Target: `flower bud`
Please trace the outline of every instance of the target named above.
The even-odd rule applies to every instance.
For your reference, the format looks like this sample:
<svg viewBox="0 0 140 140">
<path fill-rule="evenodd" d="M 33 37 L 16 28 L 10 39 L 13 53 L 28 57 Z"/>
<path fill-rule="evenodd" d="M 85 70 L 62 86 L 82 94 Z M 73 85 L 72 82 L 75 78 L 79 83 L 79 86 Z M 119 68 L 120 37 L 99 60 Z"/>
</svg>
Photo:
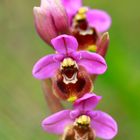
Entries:
<svg viewBox="0 0 140 140">
<path fill-rule="evenodd" d="M 97 49 L 96 53 L 100 54 L 101 56 L 105 58 L 106 55 L 108 50 L 110 40 L 109 35 L 108 31 L 107 33 L 106 31 L 105 34 L 104 32 L 102 36 L 100 36 L 100 38 L 97 44 Z M 95 75 L 92 75 L 92 78 L 93 84 L 96 79 L 98 75 L 97 74 L 93 74 Z"/>
<path fill-rule="evenodd" d="M 109 34 L 110 33 L 106 32 L 100 37 L 100 39 L 97 46 L 98 46 L 97 49 L 97 51 L 96 52 L 102 56 L 105 57 L 106 56 L 109 45 L 110 40 L 109 35 Z"/>
<path fill-rule="evenodd" d="M 67 33 L 68 33 L 68 21 L 66 13 L 64 8 L 60 1 L 61 0 L 41 0 L 41 4 L 40 7 L 34 7 L 33 11 L 34 13 L 35 26 L 37 31 L 39 35 L 46 43 L 50 44 L 51 39 L 54 38 L 60 34 Z"/>
</svg>

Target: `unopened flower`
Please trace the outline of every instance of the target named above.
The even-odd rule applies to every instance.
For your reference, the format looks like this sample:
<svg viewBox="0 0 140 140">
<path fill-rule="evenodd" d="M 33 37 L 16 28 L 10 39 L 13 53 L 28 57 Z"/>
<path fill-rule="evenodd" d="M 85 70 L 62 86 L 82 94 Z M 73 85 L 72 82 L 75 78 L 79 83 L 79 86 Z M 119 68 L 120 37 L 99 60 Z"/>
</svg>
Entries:
<svg viewBox="0 0 140 140">
<path fill-rule="evenodd" d="M 79 45 L 79 49 L 87 49 L 92 51 L 96 51 L 97 48 L 96 44 L 98 41 L 99 37 L 99 33 L 102 33 L 108 30 L 111 24 L 111 18 L 105 11 L 97 9 L 91 9 L 88 7 L 82 7 L 82 0 L 62 0 L 62 2 L 64 6 L 65 7 L 69 18 L 69 22 L 71 26 L 72 34 L 77 38 Z"/>
<path fill-rule="evenodd" d="M 63 134 L 63 140 L 70 139 L 77 140 L 78 137 L 82 139 L 84 136 L 86 140 L 87 140 L 93 139 L 95 136 L 100 138 L 103 139 L 111 139 L 116 135 L 118 130 L 116 121 L 109 115 L 107 113 L 97 110 L 93 110 L 101 99 L 101 96 L 98 96 L 94 94 L 89 94 L 87 93 L 81 98 L 75 101 L 74 105 L 73 106 L 74 109 L 72 110 L 64 110 L 56 113 L 50 116 L 43 120 L 42 125 L 43 129 L 48 132 L 50 133 L 59 134 Z"/>
<path fill-rule="evenodd" d="M 103 36 L 101 36 L 99 41 L 98 42 L 98 47 L 96 53 L 100 54 L 101 56 L 105 57 L 107 52 L 110 40 L 109 35 L 109 34 L 110 33 L 106 32 L 101 35 Z"/>
<path fill-rule="evenodd" d="M 92 88 L 92 83 L 88 74 L 102 74 L 106 71 L 107 67 L 106 63 L 103 57 L 95 53 L 91 53 L 87 51 L 76 51 L 78 47 L 78 44 L 76 39 L 72 36 L 64 35 L 62 35 L 52 39 L 51 43 L 56 51 L 56 54 L 50 54 L 40 59 L 35 65 L 32 72 L 34 77 L 38 79 L 43 80 L 49 78 L 53 78 L 53 89 L 58 97 L 62 98 L 63 99 L 67 99 L 70 97 L 75 98 L 71 100 L 73 100 L 80 97 L 87 92 L 90 92 Z"/>
<path fill-rule="evenodd" d="M 66 12 L 60 0 L 41 0 L 41 4 L 40 7 L 34 7 L 33 11 L 34 13 L 35 26 L 37 31 L 40 36 L 46 43 L 50 44 L 51 39 L 54 38 L 60 34 L 65 33 L 67 33 L 69 29 L 67 16 L 66 13 Z"/>
</svg>

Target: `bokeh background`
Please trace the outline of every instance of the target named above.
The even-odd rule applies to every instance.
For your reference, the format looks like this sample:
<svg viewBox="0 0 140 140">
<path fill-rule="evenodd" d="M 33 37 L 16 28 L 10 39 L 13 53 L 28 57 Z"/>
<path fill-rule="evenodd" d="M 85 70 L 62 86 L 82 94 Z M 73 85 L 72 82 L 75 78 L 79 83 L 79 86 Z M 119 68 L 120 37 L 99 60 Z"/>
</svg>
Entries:
<svg viewBox="0 0 140 140">
<path fill-rule="evenodd" d="M 40 0 L 0 0 L 0 140 L 50 140 L 56 139 L 56 136 L 48 134 L 43 132 L 40 125 L 41 120 L 49 114 L 49 111 L 44 98 L 39 81 L 33 78 L 31 74 L 32 66 L 39 58 L 52 51 L 39 37 L 35 31 L 32 10 L 35 5 L 39 6 Z M 98 95 L 102 95 L 103 99 L 98 107 L 98 108 L 112 115 L 117 120 L 119 127 L 119 132 L 117 136 L 114 140 L 140 140 L 140 41 L 140 11 L 139 9 L 140 1 L 136 0 L 131 1 L 131 0 L 85 0 L 84 3 L 94 8 L 98 8 L 106 10 L 112 17 L 113 22 L 110 33 L 111 42 L 107 57 L 108 71 L 103 75 L 98 77 L 95 86 L 95 91 Z"/>
</svg>

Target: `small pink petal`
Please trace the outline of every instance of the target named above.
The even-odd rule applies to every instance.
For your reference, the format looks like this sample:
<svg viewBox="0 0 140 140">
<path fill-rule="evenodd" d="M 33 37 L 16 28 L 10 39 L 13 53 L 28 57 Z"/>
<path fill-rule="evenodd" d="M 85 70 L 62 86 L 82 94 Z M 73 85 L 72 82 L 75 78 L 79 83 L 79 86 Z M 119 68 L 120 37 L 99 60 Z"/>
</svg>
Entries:
<svg viewBox="0 0 140 140">
<path fill-rule="evenodd" d="M 61 0 L 62 2 L 62 3 L 66 9 L 66 11 L 68 15 L 70 22 L 71 23 L 73 17 L 76 13 L 81 6 L 82 8 L 82 0 Z"/>
<path fill-rule="evenodd" d="M 50 55 L 45 56 L 42 58 L 34 65 L 32 73 L 35 78 L 43 80 L 43 79 L 50 78 L 53 76 L 54 76 L 54 75 L 56 71 L 59 67 L 60 65 L 60 61 L 63 57 L 62 55 L 56 54 L 58 55 L 54 54 L 50 54 Z"/>
<path fill-rule="evenodd" d="M 87 72 L 90 74 L 102 74 L 106 71 L 107 67 L 107 65 L 105 59 L 103 57 L 96 53 L 92 53 L 87 51 L 80 51 L 76 54 L 77 56 L 77 62 L 80 66 L 81 65 L 86 68 Z M 79 57 L 79 61 L 78 59 Z"/>
<path fill-rule="evenodd" d="M 48 117 L 42 121 L 42 128 L 45 129 L 43 130 L 48 132 L 51 133 L 58 134 L 62 134 L 64 133 L 64 129 L 69 125 L 73 123 L 73 122 L 70 118 L 69 113 L 70 115 L 70 110 L 65 110 L 58 112 Z"/>
<path fill-rule="evenodd" d="M 78 108 L 73 110 L 70 112 L 70 115 L 71 119 L 75 120 L 80 114 L 81 113 L 79 109 Z"/>
<path fill-rule="evenodd" d="M 96 136 L 102 139 L 107 139 L 109 140 L 113 138 L 117 134 L 118 130 L 117 124 L 116 122 L 111 116 L 104 112 L 100 111 L 94 111 L 90 113 L 91 119 L 92 120 L 91 123 L 91 127 L 95 130 Z"/>
<path fill-rule="evenodd" d="M 78 46 L 78 42 L 77 41 L 73 36 L 67 35 L 61 35 L 51 40 L 51 42 L 57 52 L 63 54 L 67 55 L 77 50 Z"/>
<path fill-rule="evenodd" d="M 77 100 L 75 102 L 73 106 L 74 106 L 74 109 L 84 111 L 88 111 L 94 109 L 101 99 L 103 97 L 99 96 L 95 95 L 97 94 L 92 93 L 88 93 L 86 94 L 81 98 L 80 98 Z"/>
<path fill-rule="evenodd" d="M 94 10 L 90 10 L 88 11 L 86 17 L 87 15 L 87 20 L 89 24 L 89 26 L 93 27 L 94 28 L 99 32 L 104 32 L 108 30 L 110 28 L 112 20 L 111 22 L 111 18 L 107 12 L 101 10 L 95 9 Z"/>
</svg>

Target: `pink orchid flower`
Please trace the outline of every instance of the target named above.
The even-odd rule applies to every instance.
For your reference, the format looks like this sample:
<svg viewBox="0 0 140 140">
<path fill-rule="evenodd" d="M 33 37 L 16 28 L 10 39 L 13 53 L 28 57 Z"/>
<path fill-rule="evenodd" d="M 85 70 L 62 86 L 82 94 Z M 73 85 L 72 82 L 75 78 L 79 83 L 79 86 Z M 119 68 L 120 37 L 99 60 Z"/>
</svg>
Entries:
<svg viewBox="0 0 140 140">
<path fill-rule="evenodd" d="M 32 73 L 34 77 L 41 80 L 46 80 L 44 79 L 51 78 L 52 80 L 52 86 L 53 92 L 57 97 L 62 99 L 64 100 L 73 101 L 81 97 L 86 93 L 91 91 L 93 88 L 91 79 L 89 75 L 90 74 L 102 74 L 106 71 L 107 67 L 106 63 L 103 57 L 96 53 L 92 53 L 87 51 L 76 51 L 78 47 L 78 43 L 75 37 L 67 35 L 61 35 L 51 40 L 51 42 L 56 52 L 55 54 L 50 54 L 42 58 L 34 65 Z"/>
<path fill-rule="evenodd" d="M 88 7 L 84 7 L 87 9 L 85 15 L 86 13 L 86 19 L 88 23 L 88 24 L 91 28 L 95 28 L 98 32 L 104 32 L 108 30 L 110 28 L 111 24 L 111 18 L 108 13 L 102 10 L 96 9 L 91 9 Z M 63 4 L 66 9 L 69 19 L 70 23 L 72 23 L 74 18 L 76 15 L 78 11 L 78 9 L 79 11 L 81 7 L 82 9 L 82 0 L 61 0 Z"/>
<path fill-rule="evenodd" d="M 89 74 L 102 74 L 106 71 L 107 67 L 106 63 L 103 57 L 98 54 L 94 53 L 91 53 L 87 51 L 76 51 L 78 47 L 78 43 L 76 39 L 72 36 L 66 35 L 61 35 L 51 40 L 51 42 L 53 46 L 56 51 L 56 54 L 50 54 L 45 56 L 38 61 L 34 66 L 32 73 L 35 78 L 43 80 L 43 79 L 52 78 L 55 74 L 58 69 L 62 69 L 65 67 L 71 67 L 71 66 L 77 69 L 80 66 L 84 67 Z"/>
<path fill-rule="evenodd" d="M 106 139 L 110 140 L 111 139 L 116 135 L 118 130 L 116 121 L 109 115 L 107 113 L 97 110 L 93 110 L 101 99 L 101 96 L 98 96 L 94 94 L 88 93 L 81 98 L 75 101 L 74 105 L 73 106 L 73 110 L 64 110 L 56 113 L 48 117 L 42 121 L 42 126 L 44 130 L 45 131 L 50 133 L 59 134 L 64 134 L 64 132 L 69 133 L 70 130 L 68 129 L 67 128 L 72 125 L 76 126 L 71 128 L 75 129 L 74 132 L 75 138 L 78 135 L 82 137 L 86 135 L 85 134 L 81 135 L 78 134 L 79 131 L 83 129 L 84 129 L 84 132 L 90 128 L 92 129 L 92 133 L 98 137 L 102 139 Z M 65 134 L 65 138 L 67 135 L 68 134 Z M 70 138 L 70 133 L 69 136 Z M 83 117 L 83 121 L 82 119 Z"/>
</svg>

